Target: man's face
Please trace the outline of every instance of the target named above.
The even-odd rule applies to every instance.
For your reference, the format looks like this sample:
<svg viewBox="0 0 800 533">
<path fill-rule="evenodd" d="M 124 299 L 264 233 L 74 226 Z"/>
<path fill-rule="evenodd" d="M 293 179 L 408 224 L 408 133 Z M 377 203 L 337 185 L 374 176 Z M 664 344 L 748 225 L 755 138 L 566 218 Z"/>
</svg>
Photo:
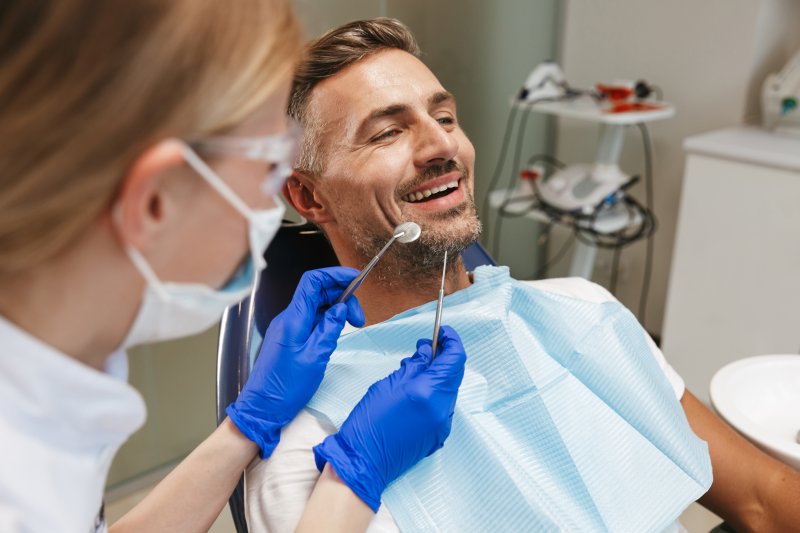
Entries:
<svg viewBox="0 0 800 533">
<path fill-rule="evenodd" d="M 335 221 L 326 228 L 327 233 L 336 232 L 364 259 L 372 257 L 391 236 L 395 225 L 411 220 L 421 226 L 422 234 L 418 243 L 394 246 L 381 263 L 399 262 L 403 268 L 423 269 L 441 265 L 442 253 L 446 250 L 457 253 L 476 240 L 480 230 L 473 197 L 474 148 L 457 122 L 455 101 L 426 66 L 411 54 L 395 49 L 379 52 L 352 65 L 314 87 L 309 106 L 323 127 L 320 137 L 323 153 L 323 171 L 316 181 L 316 187 Z"/>
</svg>

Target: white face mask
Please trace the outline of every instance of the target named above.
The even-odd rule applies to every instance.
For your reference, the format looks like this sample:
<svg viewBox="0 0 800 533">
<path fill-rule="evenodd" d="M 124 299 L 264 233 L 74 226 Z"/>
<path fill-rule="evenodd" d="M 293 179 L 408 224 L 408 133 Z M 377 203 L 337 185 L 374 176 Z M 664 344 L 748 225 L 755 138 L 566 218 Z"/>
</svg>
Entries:
<svg viewBox="0 0 800 533">
<path fill-rule="evenodd" d="M 241 301 L 252 292 L 261 270 L 266 266 L 263 254 L 279 229 L 285 209 L 283 203 L 274 195 L 288 175 L 286 171 L 291 165 L 279 164 L 280 174 L 276 176 L 274 171 L 265 183 L 264 190 L 272 194 L 277 207 L 263 210 L 252 210 L 241 199 L 192 149 L 186 146 L 184 150 L 184 157 L 189 165 L 196 171 L 248 221 L 250 253 L 241 266 L 223 288 L 217 289 L 198 283 L 161 282 L 139 250 L 127 245 L 126 250 L 134 265 L 148 283 L 134 324 L 120 347 L 126 348 L 139 344 L 173 339 L 202 332 L 218 321 L 226 308 Z M 285 141 L 288 135 L 297 135 L 296 129 L 277 137 L 288 147 L 293 143 Z M 269 162 L 275 162 L 280 159 L 271 153 Z M 292 151 L 283 158 L 291 163 Z"/>
</svg>

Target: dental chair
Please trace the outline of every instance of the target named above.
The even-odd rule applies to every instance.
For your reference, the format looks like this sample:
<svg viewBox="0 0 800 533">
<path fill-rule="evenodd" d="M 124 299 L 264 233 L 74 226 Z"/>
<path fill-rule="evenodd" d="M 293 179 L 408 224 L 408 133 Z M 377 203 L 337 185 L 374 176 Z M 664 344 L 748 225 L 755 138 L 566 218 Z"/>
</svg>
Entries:
<svg viewBox="0 0 800 533">
<path fill-rule="evenodd" d="M 298 224 L 285 222 L 265 253 L 267 266 L 252 294 L 240 303 L 227 309 L 222 318 L 219 335 L 217 365 L 217 388 L 216 407 L 218 424 L 226 418 L 225 410 L 236 398 L 248 377 L 258 351 L 254 341 L 262 338 L 271 320 L 289 304 L 297 284 L 305 271 L 339 264 L 333 250 L 322 232 L 310 223 Z M 248 532 L 245 516 L 244 499 L 244 478 L 242 477 L 230 498 L 229 503 L 237 533 Z M 462 259 L 468 271 L 482 265 L 496 265 L 481 244 L 474 243 L 462 253 Z"/>
</svg>

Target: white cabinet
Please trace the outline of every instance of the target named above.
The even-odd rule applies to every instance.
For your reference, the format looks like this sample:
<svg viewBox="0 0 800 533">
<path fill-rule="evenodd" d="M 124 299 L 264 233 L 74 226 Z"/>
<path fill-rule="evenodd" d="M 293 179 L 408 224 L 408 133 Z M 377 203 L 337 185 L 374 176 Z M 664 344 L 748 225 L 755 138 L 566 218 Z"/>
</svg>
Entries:
<svg viewBox="0 0 800 533">
<path fill-rule="evenodd" d="M 714 132 L 688 139 L 684 145 L 688 154 L 664 320 L 662 348 L 668 360 L 683 377 L 689 389 L 707 404 L 709 382 L 715 371 L 728 362 L 757 354 L 796 353 L 800 350 L 800 139 L 779 136 L 754 128 L 737 128 Z"/>
</svg>

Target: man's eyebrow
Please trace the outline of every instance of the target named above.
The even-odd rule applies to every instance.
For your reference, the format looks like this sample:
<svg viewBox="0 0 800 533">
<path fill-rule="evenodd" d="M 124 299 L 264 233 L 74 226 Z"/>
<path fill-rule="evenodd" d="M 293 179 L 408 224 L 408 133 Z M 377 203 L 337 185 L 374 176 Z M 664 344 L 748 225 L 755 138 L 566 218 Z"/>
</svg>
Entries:
<svg viewBox="0 0 800 533">
<path fill-rule="evenodd" d="M 356 137 L 359 138 L 363 135 L 372 123 L 381 119 L 384 118 L 401 114 L 408 111 L 409 107 L 404 104 L 395 104 L 374 110 L 362 121 L 357 130 Z"/>
<path fill-rule="evenodd" d="M 454 95 L 448 91 L 440 91 L 432 95 L 429 99 L 429 105 L 436 105 L 448 101 L 455 103 L 456 100 Z"/>
<path fill-rule="evenodd" d="M 385 107 L 373 110 L 360 124 L 356 132 L 356 138 L 361 138 L 367 131 L 371 124 L 383 118 L 394 116 L 407 112 L 409 110 L 409 106 L 405 104 L 393 104 Z M 433 94 L 429 99 L 429 105 L 433 106 L 449 101 L 455 104 L 455 96 L 451 93 L 447 91 L 440 91 Z"/>
</svg>

